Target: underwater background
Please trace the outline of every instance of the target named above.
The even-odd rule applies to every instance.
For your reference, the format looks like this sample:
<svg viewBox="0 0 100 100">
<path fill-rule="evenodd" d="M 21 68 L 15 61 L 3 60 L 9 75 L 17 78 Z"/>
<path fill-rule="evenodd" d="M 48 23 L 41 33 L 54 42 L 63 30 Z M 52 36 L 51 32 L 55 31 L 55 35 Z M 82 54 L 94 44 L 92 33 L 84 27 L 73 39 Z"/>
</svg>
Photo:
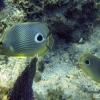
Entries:
<svg viewBox="0 0 100 100">
<path fill-rule="evenodd" d="M 39 56 L 37 62 L 34 57 L 28 57 L 26 56 L 22 57 L 3 55 L 1 53 L 1 43 L 0 46 L 0 100 L 100 100 L 100 24 L 100 0 L 0 0 L 0 43 L 2 38 L 3 34 L 8 34 L 13 26 L 17 25 L 19 23 L 35 22 L 46 23 L 49 29 L 49 33 L 52 34 L 52 40 L 50 37 L 48 48 L 48 54 L 47 52 L 44 56 L 44 52 Z M 34 43 L 34 47 L 38 47 Z M 53 49 L 49 48 L 53 44 L 52 48 Z M 41 52 L 41 48 L 38 52 L 39 53 Z M 23 33 L 22 28 L 20 28 Z"/>
</svg>

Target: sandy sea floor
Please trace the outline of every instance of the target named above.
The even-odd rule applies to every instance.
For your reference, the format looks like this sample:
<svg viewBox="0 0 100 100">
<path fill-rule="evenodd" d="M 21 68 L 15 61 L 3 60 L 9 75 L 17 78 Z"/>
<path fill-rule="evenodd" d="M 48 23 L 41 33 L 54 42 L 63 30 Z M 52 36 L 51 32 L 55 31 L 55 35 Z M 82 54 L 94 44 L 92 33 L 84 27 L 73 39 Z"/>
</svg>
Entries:
<svg viewBox="0 0 100 100">
<path fill-rule="evenodd" d="M 33 82 L 33 86 L 32 87 L 35 94 L 35 99 L 38 100 L 100 100 L 100 84 L 91 79 L 90 77 L 85 74 L 81 68 L 80 69 L 78 65 L 80 57 L 80 56 L 86 53 L 92 53 L 96 56 L 100 58 L 100 25 L 93 27 L 92 33 L 87 40 L 84 40 L 84 38 L 80 36 L 79 41 L 80 42 L 71 42 L 67 43 L 64 39 L 59 37 L 54 34 L 54 39 L 55 41 L 52 50 L 48 52 L 48 53 L 43 59 L 44 63 L 43 64 L 44 70 L 41 72 L 37 73 L 37 76 L 39 75 L 40 76 L 35 78 Z M 0 97 L 3 100 L 3 95 L 7 95 L 5 94 L 8 92 L 2 91 L 2 88 L 6 88 L 8 90 L 12 87 L 17 78 L 25 68 L 27 63 L 30 58 L 22 58 L 10 57 L 6 58 L 1 56 L 0 59 Z M 1 22 L 0 30 L 1 28 L 0 33 L 1 35 L 5 32 L 13 25 L 20 22 L 28 21 L 29 20 L 25 18 L 25 11 L 21 8 L 20 8 L 11 1 L 17 1 L 15 0 L 5 0 L 6 7 L 1 11 L 0 12 L 0 24 Z M 41 21 L 34 17 L 32 21 Z M 56 4 L 59 1 L 63 1 L 63 0 L 54 0 Z M 47 3 L 48 4 L 54 3 L 53 0 L 49 0 L 52 1 Z M 57 10 L 57 14 L 58 13 L 62 11 Z M 66 20 L 62 17 L 61 17 L 63 21 Z M 69 0 L 65 0 L 67 2 L 69 2 Z M 53 16 L 53 19 L 57 18 Z M 77 34 L 76 31 L 73 33 Z M 52 15 L 48 15 L 49 17 Z M 23 1 L 25 0 L 20 0 Z M 80 1 L 82 0 L 77 0 Z M 38 78 L 40 79 L 35 79 Z"/>
</svg>

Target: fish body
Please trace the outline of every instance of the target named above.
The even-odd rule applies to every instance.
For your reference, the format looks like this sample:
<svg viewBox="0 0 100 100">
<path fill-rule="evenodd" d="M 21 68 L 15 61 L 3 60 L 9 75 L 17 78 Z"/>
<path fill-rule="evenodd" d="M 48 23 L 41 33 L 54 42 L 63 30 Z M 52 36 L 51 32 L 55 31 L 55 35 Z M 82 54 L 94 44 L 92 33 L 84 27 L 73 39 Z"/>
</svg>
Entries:
<svg viewBox="0 0 100 100">
<path fill-rule="evenodd" d="M 46 24 L 38 22 L 27 22 L 25 23 L 20 23 L 14 26 L 2 36 L 0 43 L 1 45 L 0 47 L 1 51 L 0 53 L 4 55 L 11 56 L 33 56 L 37 54 L 39 55 L 43 55 L 48 51 L 48 47 L 50 47 L 51 49 L 52 44 L 50 44 L 52 40 L 52 37 Z"/>
<path fill-rule="evenodd" d="M 82 70 L 95 81 L 98 82 L 100 82 L 100 58 L 97 57 L 91 54 L 86 54 L 82 56 L 81 57 L 79 61 L 79 65 Z"/>
</svg>

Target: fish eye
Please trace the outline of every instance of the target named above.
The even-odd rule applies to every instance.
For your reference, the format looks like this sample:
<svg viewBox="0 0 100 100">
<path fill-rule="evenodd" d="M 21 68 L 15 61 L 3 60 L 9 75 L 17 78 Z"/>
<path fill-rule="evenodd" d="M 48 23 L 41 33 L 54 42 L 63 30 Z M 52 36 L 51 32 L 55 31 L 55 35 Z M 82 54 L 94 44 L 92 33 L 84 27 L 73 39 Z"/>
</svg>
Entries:
<svg viewBox="0 0 100 100">
<path fill-rule="evenodd" d="M 90 64 L 90 60 L 86 59 L 88 60 L 85 60 L 85 64 L 89 65 Z"/>
<path fill-rule="evenodd" d="M 37 33 L 35 36 L 35 42 L 40 43 L 42 43 L 44 40 L 43 34 L 41 33 Z"/>
</svg>

